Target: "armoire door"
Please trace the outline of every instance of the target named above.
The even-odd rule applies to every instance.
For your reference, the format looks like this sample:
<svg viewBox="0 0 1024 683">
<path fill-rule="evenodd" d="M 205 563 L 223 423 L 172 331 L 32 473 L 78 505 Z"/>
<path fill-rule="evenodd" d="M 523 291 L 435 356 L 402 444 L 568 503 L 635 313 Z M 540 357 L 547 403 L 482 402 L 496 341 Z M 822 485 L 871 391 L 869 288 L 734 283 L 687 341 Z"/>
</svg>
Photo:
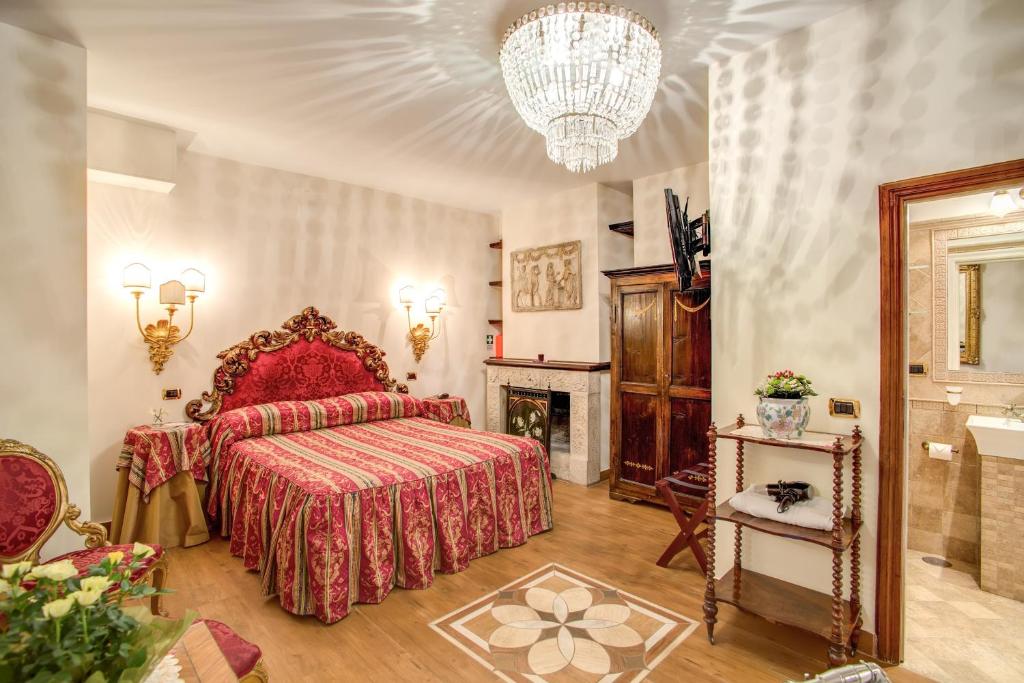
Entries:
<svg viewBox="0 0 1024 683">
<path fill-rule="evenodd" d="M 612 386 L 619 389 L 613 392 L 611 411 L 619 417 L 611 435 L 618 458 L 618 479 L 626 483 L 634 483 L 653 487 L 660 471 L 658 454 L 664 451 L 662 431 L 657 428 L 661 417 L 660 403 L 665 369 L 663 347 L 663 286 L 655 283 L 623 286 L 615 288 L 617 298 L 612 353 L 621 360 L 613 371 Z"/>
<path fill-rule="evenodd" d="M 667 451 L 666 474 L 707 461 L 708 451 L 707 430 L 711 420 L 711 325 L 710 288 L 680 291 L 674 287 L 667 292 L 665 322 L 671 346 L 668 354 L 669 372 L 666 405 L 664 409 L 667 413 Z"/>
</svg>

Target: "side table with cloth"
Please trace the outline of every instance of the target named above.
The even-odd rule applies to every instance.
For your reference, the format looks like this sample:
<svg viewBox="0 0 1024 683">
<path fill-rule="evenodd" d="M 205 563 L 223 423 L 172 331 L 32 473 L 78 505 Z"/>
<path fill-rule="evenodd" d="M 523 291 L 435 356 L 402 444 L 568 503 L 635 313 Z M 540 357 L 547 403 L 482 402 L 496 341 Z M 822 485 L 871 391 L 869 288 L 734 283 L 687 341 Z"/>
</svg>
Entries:
<svg viewBox="0 0 1024 683">
<path fill-rule="evenodd" d="M 142 425 L 128 430 L 117 464 L 118 479 L 111 533 L 114 543 L 157 543 L 165 547 L 192 546 L 210 540 L 202 502 L 207 480 L 207 468 L 210 458 L 210 447 L 205 428 L 199 423 L 172 423 L 160 425 Z"/>
<path fill-rule="evenodd" d="M 471 428 L 471 418 L 467 403 L 464 398 L 445 394 L 428 397 L 421 400 L 424 416 L 439 422 L 459 427 Z"/>
</svg>

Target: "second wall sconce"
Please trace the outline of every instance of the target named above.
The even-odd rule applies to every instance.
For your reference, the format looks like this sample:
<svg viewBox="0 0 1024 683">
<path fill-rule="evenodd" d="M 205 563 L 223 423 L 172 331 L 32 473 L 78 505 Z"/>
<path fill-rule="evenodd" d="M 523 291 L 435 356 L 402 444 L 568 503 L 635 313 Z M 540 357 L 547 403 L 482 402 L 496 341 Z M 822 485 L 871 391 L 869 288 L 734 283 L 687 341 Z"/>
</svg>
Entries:
<svg viewBox="0 0 1024 683">
<path fill-rule="evenodd" d="M 399 289 L 399 301 L 406 310 L 409 333 L 409 338 L 412 344 L 414 357 L 417 362 L 421 360 L 428 347 L 429 343 L 440 335 L 440 328 L 435 324 L 446 303 L 446 295 L 443 289 L 435 290 L 423 300 L 425 312 L 430 318 L 430 328 L 426 327 L 422 322 L 414 326 L 411 321 L 411 310 L 417 297 L 416 287 L 409 285 Z"/>
<path fill-rule="evenodd" d="M 137 327 L 149 349 L 149 357 L 155 374 L 160 374 L 165 364 L 173 353 L 172 347 L 187 338 L 191 333 L 194 326 L 194 304 L 200 293 L 205 292 L 205 275 L 196 269 L 189 268 L 182 272 L 180 280 L 170 280 L 160 285 L 159 290 L 160 305 L 166 305 L 168 317 L 142 327 L 140 317 L 140 300 L 144 292 L 151 288 L 151 273 L 148 267 L 140 263 L 133 263 L 124 268 L 122 284 L 124 288 L 130 291 L 135 298 Z M 187 298 L 190 310 L 190 322 L 188 331 L 183 335 L 178 327 L 173 324 L 173 318 L 178 306 L 184 306 Z"/>
</svg>

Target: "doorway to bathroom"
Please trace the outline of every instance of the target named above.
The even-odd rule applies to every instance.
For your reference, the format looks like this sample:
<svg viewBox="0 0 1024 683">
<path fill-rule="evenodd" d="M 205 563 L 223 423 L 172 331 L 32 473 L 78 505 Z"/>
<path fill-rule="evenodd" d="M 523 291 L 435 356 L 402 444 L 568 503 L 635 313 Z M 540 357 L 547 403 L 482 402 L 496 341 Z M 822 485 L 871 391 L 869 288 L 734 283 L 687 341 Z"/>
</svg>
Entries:
<svg viewBox="0 0 1024 683">
<path fill-rule="evenodd" d="M 992 446 L 991 433 L 1000 438 L 1006 425 L 1016 424 L 1007 404 L 1024 402 L 1024 255 L 1024 160 L 892 183 L 880 187 L 881 267 L 881 396 L 877 618 L 877 655 L 937 680 L 1020 680 L 1024 675 L 1024 662 L 1013 655 L 1024 638 L 1024 572 L 1013 570 L 1024 563 L 1018 543 L 1006 537 L 1024 532 L 1024 518 L 1008 499 L 1024 494 L 1024 460 L 1014 460 L 1002 445 Z"/>
</svg>

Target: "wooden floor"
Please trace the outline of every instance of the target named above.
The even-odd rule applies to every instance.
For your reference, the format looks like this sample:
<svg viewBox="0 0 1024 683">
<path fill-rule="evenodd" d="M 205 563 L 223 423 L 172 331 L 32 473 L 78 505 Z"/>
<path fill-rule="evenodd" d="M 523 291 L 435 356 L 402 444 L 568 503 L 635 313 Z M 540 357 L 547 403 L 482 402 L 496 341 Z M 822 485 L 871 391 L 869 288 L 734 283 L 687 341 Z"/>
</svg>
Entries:
<svg viewBox="0 0 1024 683">
<path fill-rule="evenodd" d="M 674 535 L 675 524 L 667 512 L 657 507 L 609 500 L 605 483 L 589 488 L 555 481 L 555 530 L 529 539 L 528 544 L 473 561 L 467 571 L 453 575 L 439 575 L 430 590 L 410 591 L 396 588 L 381 605 L 357 605 L 343 621 L 328 627 L 312 617 L 295 617 L 282 610 L 275 599 L 260 598 L 258 575 L 243 570 L 241 560 L 230 556 L 226 542 L 218 539 L 194 548 L 170 550 L 169 586 L 176 591 L 165 600 L 172 617 L 192 608 L 201 616 L 226 622 L 244 637 L 260 645 L 273 681 L 340 680 L 395 681 L 494 681 L 496 677 L 428 627 L 430 622 L 552 561 L 699 621 L 702 617 L 703 579 L 691 557 L 678 556 L 670 568 L 658 568 L 654 562 Z M 825 668 L 826 642 L 783 627 L 778 627 L 721 605 L 714 647 L 707 642 L 703 624 L 653 671 L 648 681 L 767 681 L 802 680 L 804 672 L 818 673 Z M 894 682 L 927 680 L 901 668 L 887 670 Z"/>
</svg>

